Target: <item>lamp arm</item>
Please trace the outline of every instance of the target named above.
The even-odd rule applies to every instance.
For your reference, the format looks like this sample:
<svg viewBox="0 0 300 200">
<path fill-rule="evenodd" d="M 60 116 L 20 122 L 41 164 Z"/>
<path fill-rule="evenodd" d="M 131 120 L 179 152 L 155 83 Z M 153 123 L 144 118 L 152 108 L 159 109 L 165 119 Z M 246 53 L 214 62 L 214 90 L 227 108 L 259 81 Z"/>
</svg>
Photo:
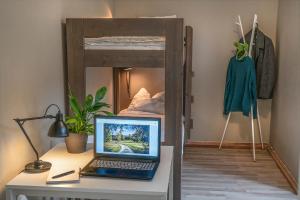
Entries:
<svg viewBox="0 0 300 200">
<path fill-rule="evenodd" d="M 44 116 L 46 116 L 48 112 L 49 109 L 53 106 L 57 108 L 58 109 L 58 113 L 61 113 L 61 111 L 58 105 L 56 104 L 51 104 L 46 108 L 46 112 L 45 110 Z"/>
<path fill-rule="evenodd" d="M 55 118 L 55 116 L 49 115 L 45 115 L 40 117 L 35 117 L 19 119 L 14 119 L 19 126 L 26 138 L 29 143 L 34 151 L 36 156 L 37 160 L 39 160 L 39 157 L 38 152 L 34 146 L 31 140 L 23 126 L 23 125 L 26 121 L 30 121 L 40 119 L 48 119 Z"/>
</svg>

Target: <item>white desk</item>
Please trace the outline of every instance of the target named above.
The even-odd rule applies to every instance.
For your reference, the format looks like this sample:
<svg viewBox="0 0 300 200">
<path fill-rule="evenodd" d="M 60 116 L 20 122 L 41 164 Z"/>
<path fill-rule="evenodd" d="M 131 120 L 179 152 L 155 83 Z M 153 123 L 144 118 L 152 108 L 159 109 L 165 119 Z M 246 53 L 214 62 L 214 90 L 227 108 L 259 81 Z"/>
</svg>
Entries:
<svg viewBox="0 0 300 200">
<path fill-rule="evenodd" d="M 81 177 L 80 183 L 69 184 L 49 185 L 46 184 L 46 179 L 48 175 L 48 172 L 37 174 L 32 174 L 20 173 L 6 185 L 6 200 L 15 200 L 19 194 L 23 194 L 32 197 L 49 197 L 95 199 L 129 200 L 173 200 L 173 172 L 172 168 L 173 152 L 173 147 L 169 146 L 162 146 L 161 151 L 161 161 L 154 178 L 150 181 L 111 178 L 97 177 Z M 69 166 L 77 166 L 83 168 L 93 157 L 93 150 L 91 149 L 84 153 L 80 154 L 68 154 L 64 144 L 59 144 L 41 157 L 42 160 L 51 162 L 53 166 L 51 167 L 57 167 L 61 165 Z"/>
</svg>

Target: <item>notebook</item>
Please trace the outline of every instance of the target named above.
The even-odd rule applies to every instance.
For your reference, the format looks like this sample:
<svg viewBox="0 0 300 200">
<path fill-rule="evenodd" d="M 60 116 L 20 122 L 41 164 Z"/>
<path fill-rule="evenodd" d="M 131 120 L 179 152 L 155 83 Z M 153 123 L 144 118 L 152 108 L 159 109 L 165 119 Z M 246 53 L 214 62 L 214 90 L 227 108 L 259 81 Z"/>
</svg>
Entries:
<svg viewBox="0 0 300 200">
<path fill-rule="evenodd" d="M 79 170 L 80 172 L 79 168 L 61 167 L 52 167 L 49 172 L 48 177 L 46 183 L 48 184 L 52 184 L 69 183 L 77 183 L 80 181 Z M 70 170 L 75 170 L 75 173 L 64 176 L 59 178 L 55 178 L 53 179 L 52 177 L 65 172 L 72 171 Z"/>
</svg>

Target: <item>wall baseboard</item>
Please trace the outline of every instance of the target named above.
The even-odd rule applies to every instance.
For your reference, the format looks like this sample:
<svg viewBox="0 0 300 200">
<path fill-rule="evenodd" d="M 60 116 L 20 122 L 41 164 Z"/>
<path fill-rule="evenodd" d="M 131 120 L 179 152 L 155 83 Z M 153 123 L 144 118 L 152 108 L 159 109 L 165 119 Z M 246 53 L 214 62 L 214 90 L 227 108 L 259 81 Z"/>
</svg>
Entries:
<svg viewBox="0 0 300 200">
<path fill-rule="evenodd" d="M 211 141 L 190 141 L 189 139 L 185 145 L 185 147 L 194 147 L 211 148 L 218 148 L 220 143 L 221 142 Z M 222 147 L 222 148 L 235 149 L 251 149 L 252 147 L 252 143 L 233 143 L 223 142 Z M 256 144 L 256 148 L 259 149 L 261 149 L 261 144 Z M 264 142 L 264 147 L 266 147 L 269 145 L 265 143 Z"/>
<path fill-rule="evenodd" d="M 295 194 L 298 194 L 298 186 L 297 182 L 295 178 L 290 171 L 285 163 L 279 156 L 277 153 L 270 144 L 264 143 L 264 147 L 270 154 L 272 158 L 290 185 Z M 220 142 L 210 141 L 192 141 L 188 140 L 184 147 L 190 147 L 211 148 L 219 148 L 219 146 Z M 252 147 L 252 143 L 233 143 L 223 142 L 222 147 L 222 148 L 233 149 L 251 149 Z M 261 144 L 256 144 L 256 149 L 261 149 Z"/>
<path fill-rule="evenodd" d="M 275 162 L 277 166 L 280 170 L 284 176 L 287 180 L 293 190 L 297 195 L 298 193 L 298 186 L 297 182 L 295 178 L 292 174 L 291 172 L 285 163 L 280 157 L 276 151 L 275 151 L 271 145 L 270 144 L 267 148 L 268 151 Z"/>
</svg>

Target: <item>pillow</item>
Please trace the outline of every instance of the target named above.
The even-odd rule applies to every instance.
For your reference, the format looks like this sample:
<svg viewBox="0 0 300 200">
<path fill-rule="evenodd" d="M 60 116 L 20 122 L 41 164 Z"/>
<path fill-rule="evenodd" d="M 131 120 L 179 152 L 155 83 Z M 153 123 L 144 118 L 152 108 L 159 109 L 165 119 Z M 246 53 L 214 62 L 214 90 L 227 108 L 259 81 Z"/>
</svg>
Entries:
<svg viewBox="0 0 300 200">
<path fill-rule="evenodd" d="M 164 114 L 164 109 L 165 107 L 164 102 L 157 99 L 149 98 L 150 99 L 145 99 L 137 100 L 134 105 L 130 108 L 127 109 L 129 110 L 140 111 L 153 113 L 160 114 Z"/>
<path fill-rule="evenodd" d="M 152 98 L 153 99 L 158 99 L 156 100 L 160 101 L 164 102 L 165 100 L 165 91 L 161 91 L 163 92 L 159 92 L 155 94 Z"/>
<path fill-rule="evenodd" d="M 133 107 L 135 106 L 133 105 L 135 105 L 137 101 L 141 100 L 150 99 L 151 97 L 150 93 L 144 88 L 141 88 L 135 95 L 132 100 L 128 108 L 129 109 Z"/>
</svg>

